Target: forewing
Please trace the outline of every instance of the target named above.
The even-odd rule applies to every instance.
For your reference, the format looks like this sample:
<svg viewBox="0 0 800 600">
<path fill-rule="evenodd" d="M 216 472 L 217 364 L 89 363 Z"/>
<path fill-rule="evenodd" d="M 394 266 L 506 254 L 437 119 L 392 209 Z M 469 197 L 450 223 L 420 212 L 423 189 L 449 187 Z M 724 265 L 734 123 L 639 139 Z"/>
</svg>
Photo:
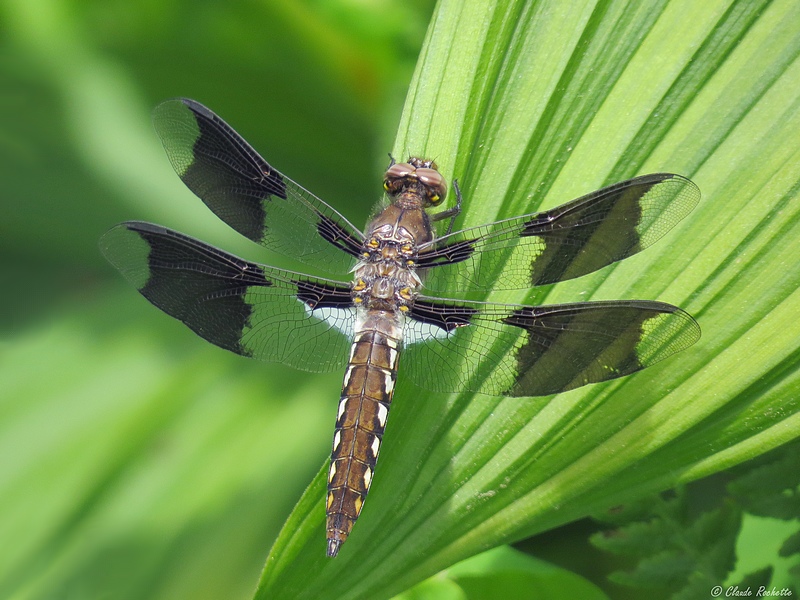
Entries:
<svg viewBox="0 0 800 600">
<path fill-rule="evenodd" d="M 642 176 L 597 191 L 545 212 L 532 214 L 460 231 L 436 240 L 430 248 L 422 248 L 419 261 L 419 268 L 427 268 L 425 287 L 435 291 L 452 290 L 457 291 L 503 289 L 523 289 L 570 279 L 587 274 L 632 255 L 655 243 L 691 211 L 699 202 L 700 192 L 696 185 L 682 176 L 662 173 Z"/>
<path fill-rule="evenodd" d="M 153 117 L 154 125 L 173 167 L 184 183 L 220 218 L 240 233 L 270 249 L 332 273 L 347 273 L 353 264 L 364 236 L 333 208 L 273 168 L 238 134 L 219 117 L 203 105 L 188 99 L 173 99 L 156 106 Z"/>
<path fill-rule="evenodd" d="M 161 226 L 140 222 L 126 222 L 115 227 L 104 235 L 100 243 L 104 255 L 151 303 L 182 322 L 200 336 L 217 345 L 238 354 L 266 361 L 279 362 L 305 371 L 320 372 L 343 368 L 347 360 L 355 318 L 348 284 L 310 277 L 246 261 L 197 240 Z"/>
<path fill-rule="evenodd" d="M 665 303 L 645 301 L 616 301 L 567 304 L 535 307 L 445 300 L 423 297 L 416 302 L 405 325 L 404 338 L 405 348 L 400 368 L 422 387 L 441 392 L 475 391 L 491 395 L 540 396 L 553 394 L 630 374 L 654 364 L 695 343 L 700 338 L 700 328 L 694 319 L 681 309 Z"/>
</svg>

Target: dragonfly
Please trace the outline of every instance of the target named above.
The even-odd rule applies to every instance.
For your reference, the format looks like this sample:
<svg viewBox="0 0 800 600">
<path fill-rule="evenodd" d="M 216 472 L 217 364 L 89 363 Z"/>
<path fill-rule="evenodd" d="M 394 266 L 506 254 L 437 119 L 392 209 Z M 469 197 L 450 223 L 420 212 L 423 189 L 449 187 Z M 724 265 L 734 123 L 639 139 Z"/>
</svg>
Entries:
<svg viewBox="0 0 800 600">
<path fill-rule="evenodd" d="M 344 379 L 336 416 L 326 495 L 326 555 L 336 556 L 360 514 L 373 479 L 399 370 L 421 387 L 436 392 L 470 392 L 518 397 L 550 395 L 632 374 L 694 344 L 701 337 L 698 323 L 682 309 L 662 302 L 639 300 L 581 302 L 538 306 L 502 304 L 442 297 L 441 293 L 525 289 L 579 277 L 638 253 L 660 239 L 698 204 L 701 192 L 688 178 L 668 173 L 647 174 L 601 189 L 558 207 L 453 232 L 453 224 L 461 209 L 461 192 L 454 181 L 455 206 L 437 211 L 450 189 L 434 161 L 414 156 L 389 166 L 383 178 L 384 201 L 362 232 L 328 204 L 272 167 L 232 128 L 208 108 L 188 98 L 165 101 L 154 110 L 153 122 L 171 163 L 181 180 L 221 219 L 244 237 L 332 276 L 316 277 L 249 261 L 163 226 L 139 221 L 124 222 L 110 229 L 99 242 L 104 255 L 151 303 L 215 345 L 237 354 L 313 372 L 344 371 Z"/>
</svg>

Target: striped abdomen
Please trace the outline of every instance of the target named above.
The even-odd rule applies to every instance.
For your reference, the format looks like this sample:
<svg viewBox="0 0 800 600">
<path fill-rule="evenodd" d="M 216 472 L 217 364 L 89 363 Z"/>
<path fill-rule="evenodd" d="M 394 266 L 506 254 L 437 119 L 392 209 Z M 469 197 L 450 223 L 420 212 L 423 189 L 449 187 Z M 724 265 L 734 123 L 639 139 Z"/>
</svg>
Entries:
<svg viewBox="0 0 800 600">
<path fill-rule="evenodd" d="M 372 480 L 396 380 L 400 341 L 397 327 L 388 319 L 368 319 L 364 326 L 355 333 L 351 356 L 345 375 L 342 394 L 338 411 L 331 458 L 326 506 L 327 524 L 327 556 L 335 556 L 359 515 Z"/>
</svg>

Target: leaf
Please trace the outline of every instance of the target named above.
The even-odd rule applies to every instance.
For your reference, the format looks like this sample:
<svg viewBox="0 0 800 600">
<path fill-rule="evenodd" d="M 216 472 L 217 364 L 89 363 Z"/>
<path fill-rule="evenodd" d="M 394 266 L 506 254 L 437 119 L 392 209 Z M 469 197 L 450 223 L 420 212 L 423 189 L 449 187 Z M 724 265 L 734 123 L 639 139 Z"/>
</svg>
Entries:
<svg viewBox="0 0 800 600">
<path fill-rule="evenodd" d="M 800 531 L 798 531 L 785 540 L 781 547 L 779 551 L 780 556 L 790 556 L 794 554 L 800 554 Z"/>
<path fill-rule="evenodd" d="M 800 444 L 796 442 L 786 445 L 732 471 L 738 476 L 727 484 L 728 494 L 747 511 L 737 545 L 737 574 L 768 568 L 774 573 L 772 585 L 782 588 L 792 583 L 797 587 L 797 581 L 792 582 L 792 571 L 798 568 L 796 555 L 800 549 L 800 534 L 797 530 L 797 524 L 800 517 L 800 504 L 797 497 L 800 492 L 800 478 L 798 474 L 798 451 Z"/>
<path fill-rule="evenodd" d="M 492 300 L 546 302 L 620 298 L 664 300 L 679 305 L 700 320 L 704 338 L 691 349 L 639 374 L 607 384 L 586 387 L 554 398 L 512 399 L 427 394 L 402 381 L 402 370 L 372 490 L 360 519 L 336 560 L 324 560 L 323 477 L 316 478 L 289 519 L 266 564 L 256 598 L 387 598 L 467 557 L 614 505 L 723 470 L 796 438 L 800 429 L 800 350 L 800 291 L 800 155 L 793 132 L 800 129 L 799 4 L 789 1 L 695 3 L 687 1 L 582 3 L 442 0 L 434 15 L 409 93 L 393 154 L 433 156 L 449 179 L 457 178 L 464 194 L 464 226 L 553 206 L 621 179 L 648 172 L 671 171 L 693 178 L 704 194 L 693 214 L 652 248 L 598 274 L 524 294 L 494 293 Z"/>
<path fill-rule="evenodd" d="M 451 596 L 470 600 L 502 600 L 519 597 L 523 594 L 530 595 L 542 600 L 575 598 L 604 600 L 608 597 L 593 584 L 566 570 L 537 559 L 506 546 L 502 546 L 458 563 L 432 578 L 397 596 L 392 600 L 413 600 L 426 597 L 425 593 L 436 586 L 437 593 L 442 593 L 439 588 L 448 589 Z M 448 597 L 431 594 L 431 598 Z M 456 597 L 455 590 L 459 593 Z"/>
<path fill-rule="evenodd" d="M 756 467 L 737 478 L 728 485 L 730 493 L 737 498 L 744 508 L 753 515 L 787 520 L 800 518 L 800 456 L 797 451 L 800 446 L 793 444 L 794 451 L 782 452 L 777 459 Z"/>
<path fill-rule="evenodd" d="M 762 587 L 766 588 L 770 583 L 772 576 L 772 569 L 768 567 L 745 575 L 740 582 L 733 587 L 742 590 L 752 589 L 756 590 Z"/>
<path fill-rule="evenodd" d="M 657 497 L 651 498 L 651 511 L 645 520 L 636 520 L 625 524 L 614 530 L 592 535 L 591 540 L 593 545 L 616 554 L 637 557 L 639 562 L 634 569 L 625 572 L 617 571 L 608 576 L 612 581 L 623 585 L 647 590 L 658 589 L 672 592 L 671 598 L 694 598 L 719 584 L 733 568 L 735 560 L 734 548 L 741 521 L 741 510 L 732 503 L 720 502 L 712 508 L 695 516 L 689 514 L 697 502 L 690 490 L 679 489 L 676 495 L 668 499 Z"/>
<path fill-rule="evenodd" d="M 745 513 L 742 523 L 742 527 L 736 542 L 736 568 L 725 580 L 726 588 L 737 583 L 741 589 L 749 585 L 755 590 L 760 585 L 780 588 L 792 587 L 797 588 L 797 580 L 792 581 L 791 570 L 798 567 L 797 556 L 787 556 L 782 552 L 786 540 L 791 539 L 791 535 L 797 531 L 797 521 L 783 521 L 771 518 L 758 517 Z M 748 579 L 758 572 L 762 572 L 764 581 L 759 580 L 758 585 L 746 584 Z"/>
<path fill-rule="evenodd" d="M 783 558 L 790 555 L 796 535 L 785 536 L 794 530 L 798 513 L 794 497 L 797 481 L 796 460 L 798 445 L 795 441 L 731 469 L 721 476 L 714 476 L 596 515 L 597 520 L 616 525 L 615 529 L 597 533 L 591 536 L 592 545 L 614 554 L 632 557 L 638 561 L 634 569 L 614 572 L 609 577 L 616 583 L 647 590 L 659 589 L 671 593 L 670 598 L 692 598 L 707 594 L 709 590 L 725 582 L 725 591 L 757 589 L 761 586 L 787 587 L 792 562 Z"/>
</svg>

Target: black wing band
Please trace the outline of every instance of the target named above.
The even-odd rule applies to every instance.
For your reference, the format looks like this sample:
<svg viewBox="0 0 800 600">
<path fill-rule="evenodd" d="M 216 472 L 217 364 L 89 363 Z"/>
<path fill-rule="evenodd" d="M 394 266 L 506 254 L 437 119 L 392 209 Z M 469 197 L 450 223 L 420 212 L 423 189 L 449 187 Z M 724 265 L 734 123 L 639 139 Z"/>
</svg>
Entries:
<svg viewBox="0 0 800 600">
<path fill-rule="evenodd" d="M 692 317 L 677 307 L 659 302 L 637 301 L 593 302 L 534 307 L 435 299 L 423 296 L 412 309 L 405 325 L 406 355 L 403 360 L 404 370 L 421 386 L 441 392 L 476 391 L 492 395 L 535 396 L 554 394 L 585 385 L 624 376 L 654 364 L 673 354 L 694 344 L 700 337 L 700 328 Z"/>
<path fill-rule="evenodd" d="M 246 237 L 282 254 L 333 273 L 344 273 L 349 270 L 359 252 L 363 235 L 336 210 L 273 168 L 237 133 L 219 117 L 203 105 L 188 99 L 175 99 L 163 103 L 154 110 L 154 124 L 174 169 L 183 181 L 216 215 Z"/>
<path fill-rule="evenodd" d="M 665 303 L 645 301 L 614 301 L 517 308 L 502 322 L 524 330 L 523 342 L 514 350 L 517 375 L 506 395 L 517 396 L 544 395 L 576 388 L 588 384 L 617 378 L 636 372 L 694 344 L 699 338 L 700 330 L 693 318 L 679 308 Z"/>
<path fill-rule="evenodd" d="M 246 261 L 190 237 L 160 226 L 141 222 L 127 222 L 113 228 L 101 238 L 101 248 L 106 257 L 154 305 L 182 322 L 204 339 L 235 353 L 267 361 L 280 362 L 303 370 L 319 372 L 342 368 L 346 363 L 356 316 L 348 283 L 310 277 Z"/>
<path fill-rule="evenodd" d="M 453 233 L 420 250 L 419 267 L 429 269 L 425 281 L 426 288 L 437 291 L 448 289 L 459 290 L 522 289 L 579 277 L 630 256 L 653 244 L 670 230 L 696 206 L 700 198 L 699 189 L 689 180 L 678 175 L 662 173 L 642 176 L 597 191 L 545 212 L 527 215 Z"/>
</svg>

